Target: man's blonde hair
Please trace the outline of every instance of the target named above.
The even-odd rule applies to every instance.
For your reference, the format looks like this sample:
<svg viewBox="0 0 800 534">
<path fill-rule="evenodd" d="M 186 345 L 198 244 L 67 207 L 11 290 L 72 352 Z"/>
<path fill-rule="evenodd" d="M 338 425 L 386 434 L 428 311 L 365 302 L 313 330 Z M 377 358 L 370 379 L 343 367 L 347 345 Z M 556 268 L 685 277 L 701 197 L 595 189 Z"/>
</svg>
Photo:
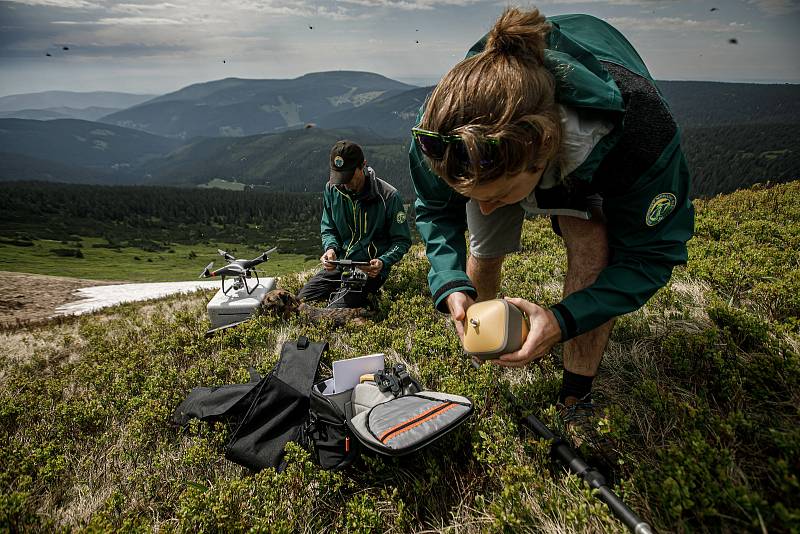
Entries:
<svg viewBox="0 0 800 534">
<path fill-rule="evenodd" d="M 433 170 L 459 192 L 468 192 L 473 186 L 525 171 L 536 171 L 558 152 L 561 139 L 560 115 L 555 103 L 555 78 L 544 64 L 544 51 L 551 26 L 538 10 L 522 11 L 516 8 L 507 8 L 490 31 L 483 51 L 460 62 L 445 75 L 428 98 L 420 127 L 446 135 L 460 135 L 469 153 L 470 162 L 467 166 L 457 157 L 451 145 L 442 160 L 427 160 Z M 481 166 L 482 150 L 493 150 L 493 164 Z M 495 145 L 487 144 L 484 138 L 493 138 L 500 142 Z"/>
</svg>

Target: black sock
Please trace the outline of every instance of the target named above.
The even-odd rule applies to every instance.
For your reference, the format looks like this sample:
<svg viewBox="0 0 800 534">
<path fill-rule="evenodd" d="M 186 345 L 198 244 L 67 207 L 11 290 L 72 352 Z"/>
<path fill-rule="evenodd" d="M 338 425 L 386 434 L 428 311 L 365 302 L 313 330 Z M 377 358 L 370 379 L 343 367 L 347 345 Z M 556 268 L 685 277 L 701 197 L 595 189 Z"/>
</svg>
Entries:
<svg viewBox="0 0 800 534">
<path fill-rule="evenodd" d="M 573 373 L 565 369 L 563 372 L 563 379 L 559 397 L 559 401 L 563 404 L 566 398 L 571 396 L 578 399 L 582 399 L 591 393 L 592 385 L 594 377 L 590 377 Z M 588 397 L 586 400 L 590 400 Z"/>
</svg>

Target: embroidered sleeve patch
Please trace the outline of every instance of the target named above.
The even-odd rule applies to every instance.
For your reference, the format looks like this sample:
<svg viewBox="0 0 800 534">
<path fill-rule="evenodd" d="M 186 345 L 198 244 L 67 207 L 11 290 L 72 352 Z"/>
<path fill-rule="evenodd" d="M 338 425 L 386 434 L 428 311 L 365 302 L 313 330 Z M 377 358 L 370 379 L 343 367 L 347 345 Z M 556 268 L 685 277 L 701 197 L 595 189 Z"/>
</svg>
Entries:
<svg viewBox="0 0 800 534">
<path fill-rule="evenodd" d="M 673 210 L 677 206 L 677 201 L 675 195 L 671 193 L 660 193 L 652 201 L 647 211 L 645 221 L 648 226 L 655 226 L 666 218 Z"/>
<path fill-rule="evenodd" d="M 397 223 L 402 224 L 406 221 L 406 213 L 403 211 L 399 211 L 396 216 L 396 219 Z"/>
</svg>

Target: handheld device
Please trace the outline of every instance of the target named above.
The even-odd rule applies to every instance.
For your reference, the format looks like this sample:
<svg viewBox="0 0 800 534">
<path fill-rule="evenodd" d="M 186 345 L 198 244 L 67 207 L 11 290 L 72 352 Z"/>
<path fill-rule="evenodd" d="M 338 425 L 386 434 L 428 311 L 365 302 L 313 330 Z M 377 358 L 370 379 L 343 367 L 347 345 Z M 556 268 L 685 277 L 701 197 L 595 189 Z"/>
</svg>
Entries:
<svg viewBox="0 0 800 534">
<path fill-rule="evenodd" d="M 325 262 L 339 267 L 346 268 L 355 268 L 369 266 L 370 264 L 369 262 L 361 261 L 355 261 L 347 259 L 340 260 L 325 260 Z"/>
<path fill-rule="evenodd" d="M 527 318 L 521 310 L 504 299 L 496 299 L 473 304 L 467 309 L 463 343 L 465 352 L 482 360 L 495 359 L 502 355 L 519 350 L 527 337 L 529 330 L 529 326 Z"/>
<path fill-rule="evenodd" d="M 349 293 L 361 293 L 368 280 L 368 275 L 359 267 L 368 267 L 370 262 L 356 261 L 345 259 L 341 260 L 326 260 L 326 263 L 337 266 L 341 272 L 340 281 L 340 288 L 331 294 L 328 307 L 332 307 Z"/>
</svg>

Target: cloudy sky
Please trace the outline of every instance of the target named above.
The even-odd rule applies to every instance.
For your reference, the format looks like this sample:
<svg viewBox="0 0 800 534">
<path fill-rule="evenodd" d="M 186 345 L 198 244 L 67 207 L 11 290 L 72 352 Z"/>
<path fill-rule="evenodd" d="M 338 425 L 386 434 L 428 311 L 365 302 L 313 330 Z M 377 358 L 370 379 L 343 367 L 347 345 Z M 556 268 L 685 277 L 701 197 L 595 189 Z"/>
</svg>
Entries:
<svg viewBox="0 0 800 534">
<path fill-rule="evenodd" d="M 164 93 L 192 83 L 227 77 L 264 78 L 291 78 L 310 72 L 333 70 L 365 70 L 418 85 L 434 83 L 484 33 L 509 2 L 470 0 L 130 0 L 121 3 L 102 0 L 0 0 L 0 95 L 49 90 L 108 90 L 143 93 Z M 539 7 L 545 14 L 588 13 L 605 19 L 622 31 L 639 51 L 657 79 L 800 83 L 800 0 L 550 0 L 512 5 Z"/>
</svg>

